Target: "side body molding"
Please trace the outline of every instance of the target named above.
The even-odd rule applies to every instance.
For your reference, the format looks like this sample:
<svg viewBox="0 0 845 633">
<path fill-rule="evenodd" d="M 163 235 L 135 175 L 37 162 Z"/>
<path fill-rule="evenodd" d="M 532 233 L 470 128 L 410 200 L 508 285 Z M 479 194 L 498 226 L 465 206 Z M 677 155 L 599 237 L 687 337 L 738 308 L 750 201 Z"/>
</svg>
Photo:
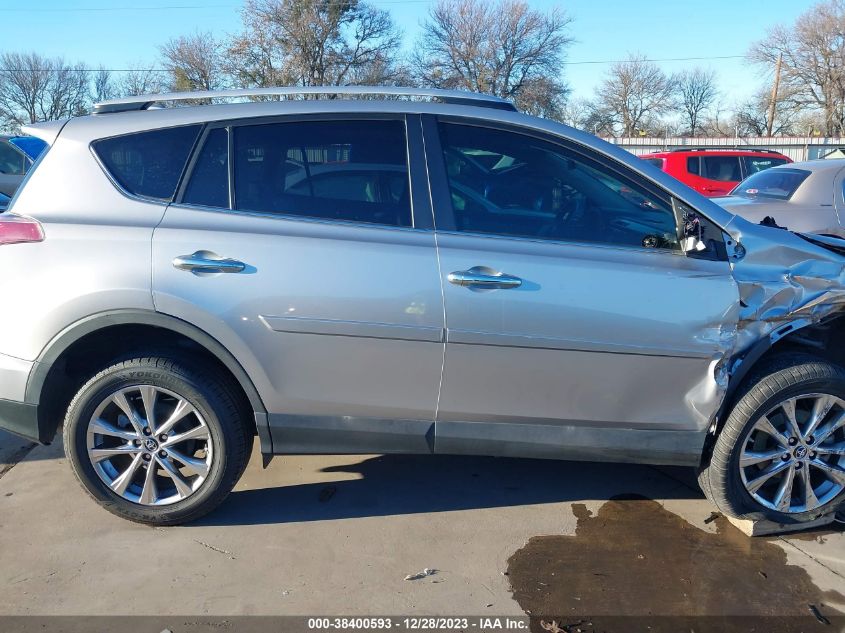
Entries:
<svg viewBox="0 0 845 633">
<path fill-rule="evenodd" d="M 246 394 L 253 412 L 260 442 L 262 453 L 272 454 L 273 448 L 268 426 L 267 410 L 252 380 L 238 361 L 221 343 L 201 329 L 183 320 L 157 312 L 142 310 L 117 310 L 93 314 L 67 327 L 48 343 L 34 364 L 27 381 L 26 403 L 38 404 L 41 400 L 43 387 L 52 366 L 69 347 L 85 336 L 112 326 L 125 325 L 143 325 L 160 328 L 185 336 L 201 346 L 214 356 L 230 371 Z"/>
</svg>

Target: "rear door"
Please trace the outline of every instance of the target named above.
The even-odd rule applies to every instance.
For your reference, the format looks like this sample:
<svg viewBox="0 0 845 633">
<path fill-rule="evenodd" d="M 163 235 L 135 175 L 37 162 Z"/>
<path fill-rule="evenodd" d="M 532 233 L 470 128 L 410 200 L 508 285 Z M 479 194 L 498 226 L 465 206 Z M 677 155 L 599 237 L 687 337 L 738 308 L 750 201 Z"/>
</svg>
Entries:
<svg viewBox="0 0 845 633">
<path fill-rule="evenodd" d="M 699 458 L 704 435 L 719 402 L 715 367 L 735 323 L 738 293 L 727 262 L 686 257 L 679 249 L 676 218 L 670 198 L 633 173 L 578 146 L 523 131 L 458 119 L 427 122 L 426 146 L 432 166 L 438 241 L 446 307 L 447 347 L 436 433 L 436 451 L 670 462 L 681 463 Z"/>
<path fill-rule="evenodd" d="M 267 409 L 275 452 L 428 452 L 442 368 L 444 316 L 425 175 L 418 172 L 422 151 L 419 119 L 403 117 L 349 116 L 255 120 L 211 125 L 205 131 L 176 203 L 170 206 L 154 237 L 154 297 L 158 310 L 198 325 L 229 348 L 253 379 Z"/>
</svg>

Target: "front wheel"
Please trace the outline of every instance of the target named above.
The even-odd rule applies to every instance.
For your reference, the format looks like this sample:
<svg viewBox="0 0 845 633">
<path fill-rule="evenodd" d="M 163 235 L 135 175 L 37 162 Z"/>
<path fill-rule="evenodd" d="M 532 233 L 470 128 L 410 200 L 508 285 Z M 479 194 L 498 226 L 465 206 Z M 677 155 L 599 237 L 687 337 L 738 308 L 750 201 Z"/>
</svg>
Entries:
<svg viewBox="0 0 845 633">
<path fill-rule="evenodd" d="M 835 510 L 845 499 L 845 369 L 824 360 L 804 354 L 792 354 L 774 358 L 747 382 L 716 441 L 711 456 L 700 472 L 699 479 L 705 494 L 725 513 L 739 518 L 765 519 L 783 523 L 797 523 L 811 520 Z"/>
<path fill-rule="evenodd" d="M 97 374 L 83 386 L 70 404 L 64 426 L 65 452 L 81 484 L 99 504 L 114 514 L 134 521 L 156 525 L 171 525 L 194 520 L 214 509 L 229 493 L 245 468 L 249 454 L 248 437 L 236 400 L 221 378 L 183 361 L 161 358 L 138 358 L 116 364 Z"/>
</svg>

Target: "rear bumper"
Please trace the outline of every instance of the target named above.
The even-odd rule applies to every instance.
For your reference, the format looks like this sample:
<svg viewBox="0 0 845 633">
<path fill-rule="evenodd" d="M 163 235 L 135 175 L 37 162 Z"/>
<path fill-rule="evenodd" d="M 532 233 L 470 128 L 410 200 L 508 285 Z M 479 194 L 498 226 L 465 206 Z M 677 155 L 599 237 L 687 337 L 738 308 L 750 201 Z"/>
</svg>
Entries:
<svg viewBox="0 0 845 633">
<path fill-rule="evenodd" d="M 48 434 L 45 429 L 40 428 L 38 413 L 38 405 L 0 399 L 0 428 L 30 440 L 45 444 L 50 442 L 53 434 Z"/>
<path fill-rule="evenodd" d="M 26 401 L 25 394 L 29 376 L 33 368 L 36 363 L 19 359 L 5 354 L 0 354 L 0 400 L 18 401 L 22 402 Z"/>
<path fill-rule="evenodd" d="M 26 402 L 25 392 L 30 372 L 36 363 L 19 359 L 0 353 L 0 429 L 5 430 L 33 441 L 48 443 L 52 440 L 52 435 L 39 426 L 44 423 L 39 421 L 39 408 L 37 404 Z"/>
</svg>

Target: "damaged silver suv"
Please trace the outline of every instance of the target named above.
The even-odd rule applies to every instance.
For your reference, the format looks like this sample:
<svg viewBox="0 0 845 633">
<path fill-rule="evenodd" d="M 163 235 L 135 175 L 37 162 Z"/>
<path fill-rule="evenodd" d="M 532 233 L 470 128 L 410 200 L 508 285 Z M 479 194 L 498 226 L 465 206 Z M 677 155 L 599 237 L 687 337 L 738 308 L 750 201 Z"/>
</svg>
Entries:
<svg viewBox="0 0 845 633">
<path fill-rule="evenodd" d="M 98 104 L 94 115 L 32 126 L 26 130 L 51 144 L 0 221 L 0 294 L 3 304 L 0 338 L 0 427 L 46 444 L 62 425 L 67 458 L 86 491 L 107 510 L 134 521 L 163 525 L 191 521 L 218 506 L 242 475 L 256 434 L 263 455 L 307 453 L 448 453 L 677 464 L 698 467 L 703 491 L 726 514 L 798 523 L 832 511 L 845 497 L 845 242 L 748 223 L 627 152 L 565 126 L 517 113 L 505 100 L 459 92 L 386 88 L 311 88 L 307 100 L 302 89 L 281 89 L 135 97 Z"/>
</svg>

